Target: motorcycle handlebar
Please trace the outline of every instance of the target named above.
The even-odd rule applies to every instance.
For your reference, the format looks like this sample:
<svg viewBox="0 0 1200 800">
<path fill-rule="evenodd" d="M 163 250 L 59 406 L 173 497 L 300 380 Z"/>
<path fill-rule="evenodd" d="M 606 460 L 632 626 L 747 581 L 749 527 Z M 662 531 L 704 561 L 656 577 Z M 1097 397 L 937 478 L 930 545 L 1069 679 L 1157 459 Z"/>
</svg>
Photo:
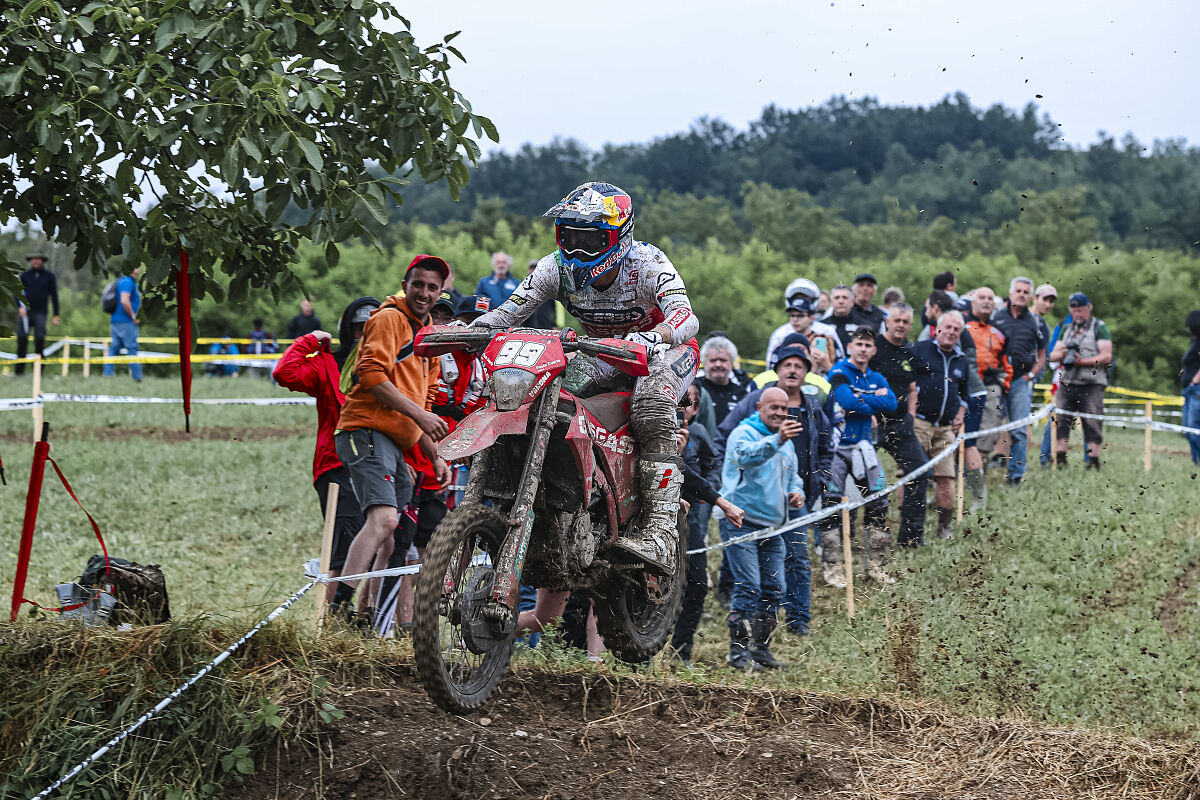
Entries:
<svg viewBox="0 0 1200 800">
<path fill-rule="evenodd" d="M 576 331 L 570 328 L 564 328 L 558 331 L 547 330 L 500 327 L 495 328 L 473 325 L 428 334 L 424 339 L 425 344 L 463 344 L 474 350 L 483 350 L 497 334 L 512 331 L 538 333 L 548 336 L 557 335 L 565 352 L 577 351 L 594 356 L 604 355 L 625 360 L 636 360 L 636 355 L 623 348 L 603 343 L 599 338 L 580 337 Z"/>
</svg>

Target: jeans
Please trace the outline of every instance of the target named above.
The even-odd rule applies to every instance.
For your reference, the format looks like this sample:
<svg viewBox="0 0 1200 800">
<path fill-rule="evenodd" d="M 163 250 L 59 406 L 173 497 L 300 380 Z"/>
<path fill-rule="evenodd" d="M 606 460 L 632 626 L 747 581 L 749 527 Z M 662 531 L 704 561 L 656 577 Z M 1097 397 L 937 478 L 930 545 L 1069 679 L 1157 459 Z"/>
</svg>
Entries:
<svg viewBox="0 0 1200 800">
<path fill-rule="evenodd" d="M 810 620 L 811 572 L 808 548 L 808 527 L 783 533 L 785 549 L 784 567 L 785 585 L 785 596 L 783 601 L 788 627 L 798 627 L 798 623 L 807 626 Z M 789 519 L 795 519 L 809 512 L 809 509 L 789 509 Z"/>
<path fill-rule="evenodd" d="M 1033 383 L 1023 378 L 1013 378 L 1008 394 L 1008 417 L 1011 422 L 1028 417 L 1031 411 Z M 1020 479 L 1026 471 L 1026 457 L 1028 444 L 1027 427 L 1023 425 L 1010 431 L 1010 457 L 1007 474 L 1008 479 Z"/>
<path fill-rule="evenodd" d="M 1184 401 L 1182 423 L 1184 427 L 1200 428 L 1200 384 L 1188 384 L 1184 390 L 1183 395 Z M 1200 465 L 1200 434 L 1186 434 L 1190 449 L 1192 459 L 1195 464 Z"/>
<path fill-rule="evenodd" d="M 762 613 L 773 614 L 785 596 L 785 543 L 782 536 L 773 536 L 759 541 L 745 541 L 725 548 L 734 581 L 731 603 L 731 612 L 751 615 Z M 736 528 L 725 519 L 720 521 L 720 530 L 723 542 L 753 531 L 764 529 L 761 525 L 745 522 L 741 529 Z"/>
<path fill-rule="evenodd" d="M 138 351 L 138 335 L 139 327 L 137 323 L 129 322 L 110 322 L 111 341 L 108 356 L 117 356 L 122 348 L 130 355 L 136 355 Z M 130 363 L 131 377 L 136 381 L 142 381 L 142 365 L 138 363 Z M 104 365 L 103 376 L 110 377 L 115 374 L 115 364 L 109 363 Z"/>
<path fill-rule="evenodd" d="M 672 638 L 672 647 L 683 659 L 690 659 L 696 631 L 703 612 L 703 604 L 708 591 L 707 552 L 687 556 L 686 580 L 680 612 Z M 688 550 L 700 549 L 706 545 L 706 537 L 713 506 L 705 503 L 693 503 L 688 514 Z"/>
<path fill-rule="evenodd" d="M 927 462 L 927 458 L 913 430 L 913 418 L 907 414 L 899 420 L 883 419 L 879 429 L 880 446 L 894 458 L 900 475 L 908 474 Z M 929 472 L 904 487 L 897 544 L 913 546 L 923 545 L 923 534 L 926 512 L 926 497 Z"/>
</svg>

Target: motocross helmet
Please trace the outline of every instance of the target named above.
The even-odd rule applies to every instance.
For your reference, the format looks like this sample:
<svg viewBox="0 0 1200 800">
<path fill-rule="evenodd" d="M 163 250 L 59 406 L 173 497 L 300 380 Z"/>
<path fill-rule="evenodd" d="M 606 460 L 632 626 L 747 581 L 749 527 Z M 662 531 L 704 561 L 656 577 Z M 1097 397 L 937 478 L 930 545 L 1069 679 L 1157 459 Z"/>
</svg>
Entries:
<svg viewBox="0 0 1200 800">
<path fill-rule="evenodd" d="M 820 293 L 819 287 L 811 280 L 804 278 L 799 278 L 789 283 L 785 290 L 784 297 L 784 301 L 785 309 L 792 305 L 794 299 L 800 297 L 812 303 L 814 308 L 819 299 Z"/>
<path fill-rule="evenodd" d="M 589 182 L 578 186 L 543 215 L 555 218 L 555 230 L 559 261 L 571 269 L 575 289 L 581 290 L 618 267 L 632 247 L 632 231 L 634 227 L 634 211 L 630 196 L 617 186 L 604 182 Z"/>
</svg>

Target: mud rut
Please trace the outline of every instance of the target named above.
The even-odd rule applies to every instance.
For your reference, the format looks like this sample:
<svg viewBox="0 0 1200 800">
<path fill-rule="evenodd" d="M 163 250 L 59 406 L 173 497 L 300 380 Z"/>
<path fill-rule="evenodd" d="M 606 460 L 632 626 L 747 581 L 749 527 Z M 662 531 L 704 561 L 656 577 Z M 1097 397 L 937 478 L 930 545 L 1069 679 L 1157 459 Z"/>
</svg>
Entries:
<svg viewBox="0 0 1200 800">
<path fill-rule="evenodd" d="M 1003 721 L 951 718 L 926 708 L 867 700 L 622 678 L 602 674 L 528 672 L 509 676 L 482 715 L 455 718 L 431 706 L 410 669 L 400 668 L 371 686 L 345 687 L 336 703 L 347 715 L 306 744 L 275 748 L 244 787 L 230 787 L 228 798 L 547 798 L 788 798 L 833 797 L 902 798 L 1184 798 L 1200 792 L 1200 758 L 1184 743 L 1147 743 Z"/>
</svg>

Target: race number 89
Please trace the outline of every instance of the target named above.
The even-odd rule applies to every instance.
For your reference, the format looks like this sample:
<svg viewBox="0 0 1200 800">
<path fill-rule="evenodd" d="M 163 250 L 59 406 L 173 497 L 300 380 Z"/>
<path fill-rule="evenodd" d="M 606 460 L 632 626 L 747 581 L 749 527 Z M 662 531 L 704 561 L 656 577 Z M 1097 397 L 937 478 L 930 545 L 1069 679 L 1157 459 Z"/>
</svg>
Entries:
<svg viewBox="0 0 1200 800">
<path fill-rule="evenodd" d="M 525 342 L 517 340 L 510 340 L 503 345 L 493 362 L 496 365 L 506 365 L 510 364 L 522 367 L 532 367 L 542 355 L 547 347 L 543 344 L 535 342 Z"/>
</svg>

